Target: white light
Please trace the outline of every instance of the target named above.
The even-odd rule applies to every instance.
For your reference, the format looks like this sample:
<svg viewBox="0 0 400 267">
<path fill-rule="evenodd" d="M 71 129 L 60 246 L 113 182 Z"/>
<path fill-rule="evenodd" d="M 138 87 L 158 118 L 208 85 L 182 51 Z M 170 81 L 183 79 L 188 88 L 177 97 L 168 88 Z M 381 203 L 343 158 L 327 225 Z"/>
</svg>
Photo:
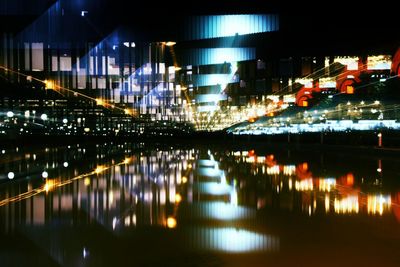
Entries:
<svg viewBox="0 0 400 267">
<path fill-rule="evenodd" d="M 117 222 L 118 221 L 116 217 L 114 217 L 112 221 L 112 226 L 113 230 L 115 230 Z"/>
<path fill-rule="evenodd" d="M 7 117 L 11 118 L 12 116 L 13 118 L 14 114 L 12 111 L 8 111 L 7 113 Z"/>
<path fill-rule="evenodd" d="M 45 171 L 42 172 L 42 177 L 44 178 L 48 178 L 48 173 Z"/>
<path fill-rule="evenodd" d="M 130 47 L 135 47 L 135 43 L 134 42 L 128 43 L 130 42 L 125 42 L 122 44 L 126 47 L 129 47 L 130 44 Z"/>
<path fill-rule="evenodd" d="M 42 114 L 41 117 L 42 120 L 47 120 L 48 118 L 47 114 Z"/>
<path fill-rule="evenodd" d="M 8 176 L 9 179 L 13 179 L 15 176 L 13 172 L 9 172 L 7 176 Z"/>
<path fill-rule="evenodd" d="M 68 162 L 64 162 L 63 165 L 64 167 L 68 167 Z"/>
<path fill-rule="evenodd" d="M 84 247 L 82 253 L 82 255 L 84 259 L 89 255 L 89 251 Z"/>
<path fill-rule="evenodd" d="M 232 190 L 232 186 L 226 184 L 222 184 L 213 182 L 202 182 L 198 184 L 198 192 L 201 193 L 213 195 L 223 195 L 230 194 Z"/>
<path fill-rule="evenodd" d="M 216 251 L 242 253 L 246 252 L 269 251 L 278 251 L 280 246 L 279 238 L 271 235 L 266 235 L 237 228 L 211 228 L 200 227 L 190 230 L 187 234 L 189 240 L 196 239 L 195 243 L 192 242 L 196 249 Z"/>
<path fill-rule="evenodd" d="M 68 121 L 65 117 L 62 122 L 65 124 L 69 122 Z"/>
<path fill-rule="evenodd" d="M 85 15 L 86 13 L 87 15 L 88 11 L 81 11 L 81 16 L 84 17 Z"/>
</svg>

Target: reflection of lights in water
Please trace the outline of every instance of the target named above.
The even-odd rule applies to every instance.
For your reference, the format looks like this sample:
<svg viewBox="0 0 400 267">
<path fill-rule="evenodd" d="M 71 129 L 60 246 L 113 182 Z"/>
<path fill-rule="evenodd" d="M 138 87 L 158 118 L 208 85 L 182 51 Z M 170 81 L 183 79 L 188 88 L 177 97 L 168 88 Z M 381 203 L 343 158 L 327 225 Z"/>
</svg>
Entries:
<svg viewBox="0 0 400 267">
<path fill-rule="evenodd" d="M 132 224 L 133 226 L 136 225 L 136 215 L 134 214 L 131 216 L 126 216 L 124 221 L 124 225 L 126 226 L 130 226 Z"/>
<path fill-rule="evenodd" d="M 325 197 L 325 211 L 328 212 L 329 212 L 330 208 L 330 201 L 329 194 L 326 194 Z"/>
<path fill-rule="evenodd" d="M 230 194 L 233 189 L 231 185 L 226 184 L 209 182 L 204 182 L 196 184 L 198 192 L 202 194 L 219 195 L 221 195 Z"/>
<path fill-rule="evenodd" d="M 219 177 L 221 177 L 220 182 L 222 184 L 226 184 L 227 182 L 225 174 L 222 170 L 221 172 L 221 176 Z"/>
<path fill-rule="evenodd" d="M 231 191 L 230 197 L 230 201 L 231 205 L 233 205 L 237 206 L 238 204 L 238 196 L 236 188 L 232 188 L 234 189 Z"/>
<path fill-rule="evenodd" d="M 82 255 L 84 259 L 88 257 L 89 255 L 89 250 L 88 252 L 87 248 L 84 247 L 82 251 Z"/>
<path fill-rule="evenodd" d="M 223 220 L 235 220 L 255 218 L 256 216 L 256 211 L 250 208 L 240 206 L 236 206 L 228 203 L 220 202 L 205 202 L 201 203 L 193 203 L 188 211 L 193 217 L 198 218 L 208 219 Z"/>
<path fill-rule="evenodd" d="M 190 231 L 186 237 L 190 239 L 190 244 L 194 244 L 196 249 L 229 252 L 239 252 L 243 253 L 247 252 L 268 251 L 278 251 L 280 246 L 279 242 L 279 238 L 250 231 L 233 228 L 209 228 L 199 227 L 190 229 Z"/>
<path fill-rule="evenodd" d="M 295 189 L 298 191 L 308 191 L 313 190 L 313 180 L 311 179 L 306 179 L 308 180 L 296 181 L 295 182 Z"/>
<path fill-rule="evenodd" d="M 296 166 L 294 165 L 284 165 L 283 168 L 283 174 L 286 175 L 290 176 L 295 174 L 296 172 Z"/>
<path fill-rule="evenodd" d="M 222 175 L 223 171 L 220 170 L 215 168 L 205 167 L 201 167 L 197 169 L 198 174 L 202 176 L 214 177 L 218 177 Z"/>
<path fill-rule="evenodd" d="M 171 217 L 168 217 L 167 220 L 167 227 L 173 229 L 171 228 L 175 228 L 177 226 L 177 222 L 175 218 Z"/>
<path fill-rule="evenodd" d="M 336 180 L 333 178 L 327 178 L 325 179 L 319 179 L 319 191 L 328 192 L 329 192 L 334 188 L 336 184 Z"/>
<path fill-rule="evenodd" d="M 389 195 L 384 196 L 380 194 L 381 195 L 368 195 L 367 198 L 367 209 L 369 214 L 378 214 L 382 215 L 385 212 L 389 211 L 389 210 L 391 206 L 391 199 Z"/>
<path fill-rule="evenodd" d="M 98 174 L 104 171 L 105 170 L 104 166 L 97 166 L 95 170 L 93 171 L 97 174 Z"/>
<path fill-rule="evenodd" d="M 60 187 L 70 184 L 75 181 L 84 178 L 86 178 L 93 175 L 99 173 L 96 171 L 102 171 L 106 169 L 106 168 L 100 166 L 95 170 L 91 172 L 79 175 L 61 182 L 61 181 L 50 180 L 46 180 L 46 184 L 43 186 L 39 188 L 28 188 L 28 191 L 19 194 L 5 199 L 0 200 L 0 206 L 6 205 L 13 202 L 17 202 L 26 199 L 30 198 L 45 191 L 46 192 L 48 192 L 52 190 L 55 186 Z M 112 166 L 111 167 L 120 165 L 123 163 L 119 163 Z"/>
<path fill-rule="evenodd" d="M 115 230 L 117 222 L 118 222 L 118 220 L 115 216 L 112 221 L 112 226 L 113 230 Z"/>
<path fill-rule="evenodd" d="M 197 161 L 198 165 L 198 166 L 205 167 L 214 167 L 216 163 L 214 160 L 202 159 L 201 159 Z"/>
<path fill-rule="evenodd" d="M 335 198 L 334 203 L 334 207 L 335 213 L 358 213 L 359 211 L 359 205 L 358 196 L 349 196 L 347 197 L 339 200 Z"/>
<path fill-rule="evenodd" d="M 85 186 L 89 186 L 91 182 L 90 179 L 91 178 L 85 178 L 84 180 L 84 184 Z"/>
<path fill-rule="evenodd" d="M 44 191 L 48 192 L 52 190 L 56 185 L 56 182 L 53 180 L 46 180 L 46 182 L 43 188 L 44 190 Z"/>
<path fill-rule="evenodd" d="M 175 197 L 175 203 L 180 203 L 182 200 L 182 198 L 180 194 L 176 194 Z"/>
<path fill-rule="evenodd" d="M 276 175 L 280 173 L 280 169 L 279 165 L 274 165 L 276 166 L 268 167 L 267 168 L 267 174 L 270 175 Z"/>
<path fill-rule="evenodd" d="M 187 183 L 187 177 L 184 176 L 180 179 L 182 179 L 182 183 Z"/>
<path fill-rule="evenodd" d="M 109 204 L 111 205 L 114 200 L 114 196 L 113 191 L 110 191 L 108 196 L 109 200 Z"/>
</svg>

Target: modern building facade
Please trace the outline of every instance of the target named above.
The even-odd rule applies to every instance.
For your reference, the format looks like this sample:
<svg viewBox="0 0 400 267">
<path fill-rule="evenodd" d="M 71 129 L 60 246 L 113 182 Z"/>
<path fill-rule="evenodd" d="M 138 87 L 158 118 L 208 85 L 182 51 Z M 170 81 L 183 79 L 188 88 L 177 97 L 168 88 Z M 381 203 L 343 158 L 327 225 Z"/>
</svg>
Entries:
<svg viewBox="0 0 400 267">
<path fill-rule="evenodd" d="M 293 105 L 308 105 L 309 99 L 300 99 L 298 91 L 317 85 L 322 88 L 335 88 L 335 76 L 340 69 L 351 70 L 362 63 L 372 69 L 390 70 L 396 45 L 386 46 L 367 53 L 362 50 L 318 50 L 315 54 L 300 41 L 290 40 L 284 18 L 277 13 L 216 14 L 210 15 L 186 14 L 175 19 L 173 24 L 155 22 L 159 34 L 149 34 L 155 27 L 146 25 L 149 20 L 127 27 L 112 21 L 104 22 L 104 18 L 111 18 L 104 10 L 107 1 L 75 1 L 58 0 L 46 5 L 27 9 L 37 14 L 28 22 L 19 22 L 20 26 L 3 29 L 0 53 L 1 71 L 3 79 L 2 107 L 5 126 L 36 123 L 46 127 L 51 127 L 53 132 L 73 134 L 81 133 L 98 135 L 143 133 L 148 125 L 153 125 L 156 129 L 166 127 L 179 127 L 174 123 L 191 123 L 199 130 L 216 130 L 225 128 L 242 121 L 269 114 L 273 115 L 276 110 Z M 2 15 L 21 12 L 20 8 L 9 3 L 2 7 Z M 20 133 L 30 133 L 28 129 L 21 127 Z M 378 52 L 385 52 L 385 56 L 377 57 Z M 13 116 L 7 116 L 8 111 L 13 112 Z M 281 48 L 290 43 L 290 48 Z"/>
</svg>

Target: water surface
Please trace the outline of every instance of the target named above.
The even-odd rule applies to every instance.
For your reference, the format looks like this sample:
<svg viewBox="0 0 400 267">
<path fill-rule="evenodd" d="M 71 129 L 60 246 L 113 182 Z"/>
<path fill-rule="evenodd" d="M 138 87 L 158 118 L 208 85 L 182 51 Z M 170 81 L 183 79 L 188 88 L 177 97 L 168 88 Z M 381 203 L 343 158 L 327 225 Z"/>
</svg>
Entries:
<svg viewBox="0 0 400 267">
<path fill-rule="evenodd" d="M 400 161 L 394 157 L 380 157 L 357 152 L 315 152 L 308 150 L 270 148 L 266 146 L 243 146 L 231 147 L 195 145 L 191 146 L 102 143 L 95 145 L 76 144 L 64 147 L 40 147 L 27 149 L 16 147 L 1 149 L 0 182 L 0 266 L 312 266 L 398 266 L 400 242 L 400 181 Z"/>
</svg>

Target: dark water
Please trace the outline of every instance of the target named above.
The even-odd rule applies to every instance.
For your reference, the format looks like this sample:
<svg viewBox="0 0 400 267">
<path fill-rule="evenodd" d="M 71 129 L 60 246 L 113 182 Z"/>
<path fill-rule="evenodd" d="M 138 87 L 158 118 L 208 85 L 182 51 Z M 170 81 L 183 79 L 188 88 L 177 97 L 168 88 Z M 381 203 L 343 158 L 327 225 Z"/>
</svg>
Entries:
<svg viewBox="0 0 400 267">
<path fill-rule="evenodd" d="M 57 148 L 15 148 L 0 149 L 0 266 L 400 266 L 400 158 L 375 156 L 357 152 L 317 152 L 310 150 L 283 149 L 245 146 L 239 147 L 154 145 L 105 143 L 96 145 L 75 145 Z"/>
</svg>

